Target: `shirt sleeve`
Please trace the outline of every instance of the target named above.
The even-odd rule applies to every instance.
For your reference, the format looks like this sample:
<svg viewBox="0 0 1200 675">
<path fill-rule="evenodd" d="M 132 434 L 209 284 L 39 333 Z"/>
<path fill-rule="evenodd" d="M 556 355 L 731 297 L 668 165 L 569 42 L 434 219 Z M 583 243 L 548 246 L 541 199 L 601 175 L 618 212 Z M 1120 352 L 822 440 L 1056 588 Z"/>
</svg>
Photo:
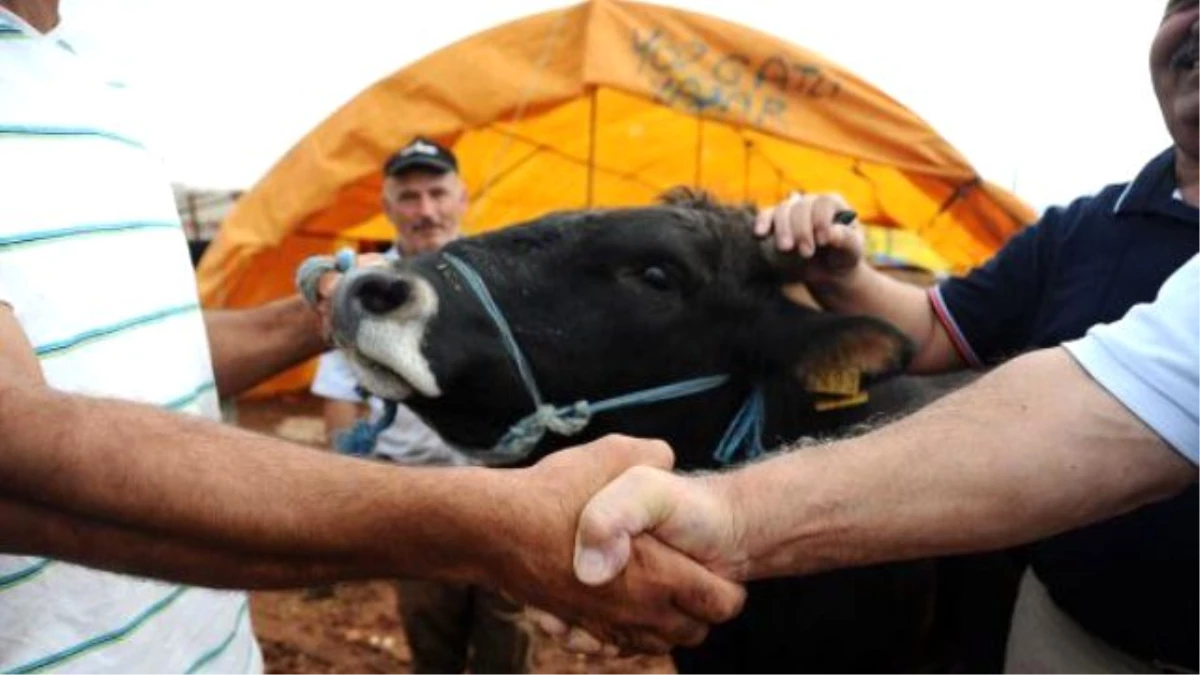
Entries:
<svg viewBox="0 0 1200 675">
<path fill-rule="evenodd" d="M 1028 345 L 1053 247 L 1051 242 L 1060 222 L 1068 218 L 1081 205 L 1075 204 L 1066 213 L 1061 209 L 1049 209 L 1040 221 L 1017 234 L 992 258 L 966 275 L 947 279 L 929 290 L 929 299 L 935 314 L 949 335 L 956 349 L 967 364 L 976 368 L 1003 360 L 1024 349 Z"/>
<path fill-rule="evenodd" d="M 1154 302 L 1135 305 L 1120 321 L 1093 326 L 1083 338 L 1063 344 L 1075 359 L 1094 379 L 1177 451 L 1195 464 L 1200 453 L 1198 414 L 1200 407 L 1200 292 L 1200 258 L 1195 256 L 1165 282 Z"/>
<path fill-rule="evenodd" d="M 324 353 L 319 357 L 316 371 L 310 390 L 315 395 L 331 399 L 360 403 L 365 402 L 357 389 L 358 383 L 347 357 L 339 351 L 334 350 Z"/>
</svg>

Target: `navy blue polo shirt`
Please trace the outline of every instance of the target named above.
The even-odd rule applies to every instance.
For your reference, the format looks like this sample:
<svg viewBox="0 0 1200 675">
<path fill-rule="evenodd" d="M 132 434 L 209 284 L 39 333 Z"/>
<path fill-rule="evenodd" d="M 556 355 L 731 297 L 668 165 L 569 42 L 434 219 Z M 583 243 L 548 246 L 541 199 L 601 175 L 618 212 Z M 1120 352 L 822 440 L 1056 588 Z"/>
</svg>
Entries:
<svg viewBox="0 0 1200 675">
<path fill-rule="evenodd" d="M 1173 150 L 1167 150 L 1149 163 L 1131 183 L 1108 186 L 1099 193 L 1047 211 L 1039 222 L 1016 235 L 993 259 L 962 278 L 949 279 L 930 291 L 931 302 L 963 358 L 974 366 L 992 365 L 1028 350 L 1053 346 L 1081 337 L 1094 324 L 1116 321 L 1137 303 L 1153 301 L 1162 283 L 1200 249 L 1200 212 L 1176 197 Z M 1031 548 L 1032 566 L 1058 605 L 1089 631 L 1133 655 L 1196 668 L 1200 627 L 1200 521 L 1196 486 L 1178 497 L 1142 508 L 1121 517 L 1044 540 Z"/>
</svg>

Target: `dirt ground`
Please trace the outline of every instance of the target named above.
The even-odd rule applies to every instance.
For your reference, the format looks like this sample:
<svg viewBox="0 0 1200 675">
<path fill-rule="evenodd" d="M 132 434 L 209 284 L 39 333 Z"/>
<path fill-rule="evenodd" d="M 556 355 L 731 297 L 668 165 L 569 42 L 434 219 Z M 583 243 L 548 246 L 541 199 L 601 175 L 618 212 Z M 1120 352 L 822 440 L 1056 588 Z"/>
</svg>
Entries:
<svg viewBox="0 0 1200 675">
<path fill-rule="evenodd" d="M 254 592 L 251 603 L 254 626 L 263 649 L 268 673 L 411 673 L 411 655 L 405 641 L 397 609 L 397 593 L 389 581 L 359 583 L 344 583 L 329 587 L 280 592 Z M 235 420 L 240 426 L 318 447 L 325 445 L 318 403 L 310 397 L 298 396 L 265 401 L 242 401 L 236 405 Z M 564 652 L 535 632 L 534 673 L 674 673 L 669 657 L 642 657 L 623 659 L 583 658 Z"/>
</svg>

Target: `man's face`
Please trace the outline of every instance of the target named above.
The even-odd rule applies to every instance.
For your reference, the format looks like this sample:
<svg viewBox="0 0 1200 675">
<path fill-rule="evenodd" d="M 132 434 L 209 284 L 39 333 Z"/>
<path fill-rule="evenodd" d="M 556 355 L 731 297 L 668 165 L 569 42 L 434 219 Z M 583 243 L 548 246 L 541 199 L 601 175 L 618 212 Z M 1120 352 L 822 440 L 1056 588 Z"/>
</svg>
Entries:
<svg viewBox="0 0 1200 675">
<path fill-rule="evenodd" d="M 1197 127 L 1200 122 L 1200 91 L 1198 87 L 1197 52 L 1198 4 L 1196 0 L 1172 0 L 1151 46 L 1150 62 L 1154 88 L 1168 129 L 1178 149 L 1194 159 L 1199 156 Z"/>
<path fill-rule="evenodd" d="M 459 236 L 460 225 L 467 206 L 466 192 L 458 175 L 453 172 L 440 173 L 414 168 L 397 176 L 386 176 L 383 188 L 383 207 L 386 215 L 396 228 L 398 245 L 404 255 L 416 255 L 437 250 Z"/>
</svg>

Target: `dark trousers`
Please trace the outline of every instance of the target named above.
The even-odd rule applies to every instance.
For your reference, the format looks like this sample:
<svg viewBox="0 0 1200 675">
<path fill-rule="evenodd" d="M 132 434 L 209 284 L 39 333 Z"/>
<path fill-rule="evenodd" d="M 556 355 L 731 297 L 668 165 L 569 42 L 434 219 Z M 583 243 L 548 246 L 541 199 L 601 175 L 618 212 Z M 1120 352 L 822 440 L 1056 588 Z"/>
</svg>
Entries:
<svg viewBox="0 0 1200 675">
<path fill-rule="evenodd" d="M 519 619 L 523 608 L 484 588 L 432 582 L 406 580 L 398 582 L 400 612 L 413 657 L 413 673 L 463 673 L 469 667 L 471 673 L 529 673 L 532 640 Z"/>
</svg>

